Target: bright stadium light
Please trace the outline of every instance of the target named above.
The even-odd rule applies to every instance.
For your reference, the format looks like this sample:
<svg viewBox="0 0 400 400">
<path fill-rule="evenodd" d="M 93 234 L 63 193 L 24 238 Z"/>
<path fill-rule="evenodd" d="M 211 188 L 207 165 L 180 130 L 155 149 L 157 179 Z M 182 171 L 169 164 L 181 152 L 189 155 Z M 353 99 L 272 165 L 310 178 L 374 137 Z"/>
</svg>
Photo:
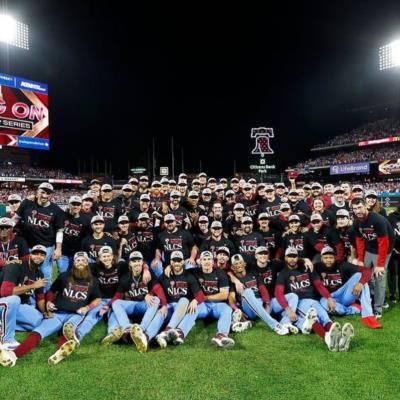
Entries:
<svg viewBox="0 0 400 400">
<path fill-rule="evenodd" d="M 2 14 L 0 14 L 0 41 L 10 45 L 29 50 L 29 27 L 25 24 L 16 20 L 10 16 Z"/>
<path fill-rule="evenodd" d="M 400 67 L 400 40 L 397 40 L 387 45 L 383 46 L 379 48 L 379 69 L 381 70 L 392 69 L 390 68 Z"/>
</svg>

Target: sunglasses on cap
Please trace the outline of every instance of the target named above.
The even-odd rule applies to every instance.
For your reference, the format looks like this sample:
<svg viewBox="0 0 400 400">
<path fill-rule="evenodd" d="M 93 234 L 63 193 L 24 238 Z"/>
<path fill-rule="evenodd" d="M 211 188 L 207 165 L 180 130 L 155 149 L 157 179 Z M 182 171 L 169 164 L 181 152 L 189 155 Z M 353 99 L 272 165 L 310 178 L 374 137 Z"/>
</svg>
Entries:
<svg viewBox="0 0 400 400">
<path fill-rule="evenodd" d="M 142 199 L 139 201 L 146 202 L 150 202 L 150 200 L 148 199 Z"/>
<path fill-rule="evenodd" d="M 173 195 L 173 196 L 170 197 L 174 199 L 178 199 L 181 197 L 177 195 Z"/>
<path fill-rule="evenodd" d="M 132 192 L 132 190 L 130 189 L 123 189 L 124 192 Z"/>
<path fill-rule="evenodd" d="M 82 204 L 78 202 L 71 202 L 73 203 L 69 203 L 73 206 L 79 206 Z"/>
<path fill-rule="evenodd" d="M 237 208 L 235 209 L 234 210 L 234 211 L 238 211 L 242 212 L 246 210 L 243 208 Z"/>
<path fill-rule="evenodd" d="M 244 225 L 252 225 L 252 222 L 248 221 L 246 221 L 241 223 Z"/>
<path fill-rule="evenodd" d="M 213 227 L 210 229 L 215 230 L 222 230 L 222 227 Z"/>
<path fill-rule="evenodd" d="M 17 200 L 16 200 L 12 200 L 7 203 L 12 204 L 16 204 L 21 202 Z"/>
<path fill-rule="evenodd" d="M 171 261 L 176 262 L 181 262 L 184 260 L 180 258 L 175 258 L 177 257 L 173 258 L 172 257 Z"/>
<path fill-rule="evenodd" d="M 113 191 L 110 189 L 105 189 L 101 191 L 107 193 L 109 193 Z"/>
<path fill-rule="evenodd" d="M 266 251 L 262 251 L 256 254 L 260 255 L 268 255 L 270 254 Z"/>
<path fill-rule="evenodd" d="M 321 220 L 313 220 L 312 219 L 311 224 L 317 224 L 323 221 Z"/>
<path fill-rule="evenodd" d="M 3 225 L 4 226 L 0 226 L 0 230 L 5 230 L 13 228 L 11 226 Z"/>
</svg>

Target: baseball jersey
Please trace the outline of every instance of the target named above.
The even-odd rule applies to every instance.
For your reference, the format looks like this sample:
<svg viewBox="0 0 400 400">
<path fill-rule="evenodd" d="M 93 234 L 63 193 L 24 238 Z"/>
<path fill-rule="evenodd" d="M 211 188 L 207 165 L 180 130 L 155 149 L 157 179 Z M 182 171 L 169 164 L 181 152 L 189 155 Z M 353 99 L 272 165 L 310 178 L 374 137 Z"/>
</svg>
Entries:
<svg viewBox="0 0 400 400">
<path fill-rule="evenodd" d="M 150 262 L 154 258 L 156 246 L 155 234 L 153 228 L 149 227 L 144 229 L 142 228 L 136 227 L 133 232 L 135 234 L 137 242 L 137 246 L 136 250 L 141 252 L 145 261 Z"/>
<path fill-rule="evenodd" d="M 267 213 L 270 218 L 274 217 L 278 217 L 280 214 L 280 206 L 282 202 L 279 198 L 275 197 L 275 199 L 271 201 L 265 200 L 260 203 L 259 208 L 259 213 Z"/>
<path fill-rule="evenodd" d="M 258 232 L 263 236 L 265 243 L 265 244 L 269 251 L 270 257 L 270 259 L 274 258 L 276 254 L 279 247 L 281 247 L 282 237 L 282 233 L 274 229 L 268 229 L 266 232 L 260 229 L 256 231 Z"/>
<path fill-rule="evenodd" d="M 253 291 L 256 298 L 261 298 L 260 288 L 263 284 L 262 279 L 259 274 L 255 272 L 250 270 L 246 270 L 246 272 L 245 276 L 241 277 L 240 277 L 236 275 L 234 276 L 243 284 L 246 289 L 250 289 Z M 231 283 L 230 286 L 230 292 L 232 292 L 236 294 L 236 298 L 239 303 L 242 301 L 241 295 L 238 293 L 236 291 L 235 285 Z"/>
<path fill-rule="evenodd" d="M 122 257 L 125 261 L 129 262 L 129 256 L 132 252 L 136 250 L 138 246 L 138 243 L 137 238 L 134 232 L 129 232 L 125 235 L 120 234 L 120 239 L 126 239 L 128 244 L 124 245 L 123 244 L 122 253 Z"/>
<path fill-rule="evenodd" d="M 300 233 L 302 232 L 296 233 L 289 232 L 283 236 L 282 239 L 282 243 L 283 253 L 288 247 L 292 247 L 295 248 L 298 252 L 299 257 L 307 257 L 308 252 L 307 249 L 307 244 L 305 238 L 305 233 Z"/>
</svg>

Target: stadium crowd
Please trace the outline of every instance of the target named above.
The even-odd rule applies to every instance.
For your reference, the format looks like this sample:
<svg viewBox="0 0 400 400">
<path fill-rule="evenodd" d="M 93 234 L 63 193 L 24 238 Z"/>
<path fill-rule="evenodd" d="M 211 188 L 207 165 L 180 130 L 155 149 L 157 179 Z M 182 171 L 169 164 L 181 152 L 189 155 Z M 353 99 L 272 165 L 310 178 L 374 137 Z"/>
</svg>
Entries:
<svg viewBox="0 0 400 400">
<path fill-rule="evenodd" d="M 151 341 L 161 348 L 183 344 L 196 320 L 208 317 L 218 321 L 216 334 L 212 341 L 217 347 L 230 348 L 236 344 L 230 332 L 240 332 L 251 327 L 253 321 L 258 319 L 278 335 L 316 333 L 331 351 L 347 351 L 354 335 L 352 323 L 340 324 L 340 315 L 359 315 L 363 324 L 370 329 L 382 328 L 380 320 L 388 304 L 385 299 L 386 273 L 388 269 L 389 302 L 397 302 L 399 293 L 400 208 L 388 216 L 379 204 L 377 193 L 360 185 L 322 185 L 317 182 L 297 186 L 295 180 L 271 184 L 257 183 L 255 179 L 241 180 L 237 178 L 216 180 L 203 173 L 191 181 L 182 173 L 177 181 L 165 178 L 151 182 L 148 177 L 131 178 L 117 195 L 109 184 L 91 180 L 88 193 L 70 196 L 65 212 L 50 201 L 55 192 L 53 186 L 46 182 L 40 184 L 33 197 L 23 199 L 14 192 L 8 196 L 9 214 L 0 220 L 0 286 L 2 325 L 0 364 L 9 368 L 47 337 L 61 331 L 57 350 L 47 361 L 53 366 L 69 356 L 96 324 L 104 320 L 108 328 L 102 344 L 134 343 L 139 352 L 146 352 Z M 15 330 L 31 331 L 22 343 L 15 342 Z M 53 281 L 53 261 L 57 266 L 57 278 Z"/>
<path fill-rule="evenodd" d="M 59 169 L 53 169 L 33 167 L 25 165 L 11 164 L 3 163 L 0 167 L 0 177 L 16 177 L 50 179 L 82 179 L 70 173 Z"/>
<path fill-rule="evenodd" d="M 366 124 L 347 133 L 336 136 L 332 139 L 325 143 L 313 147 L 316 148 L 345 145 L 350 144 L 356 144 L 362 141 L 369 140 L 374 140 L 394 136 L 400 135 L 400 120 L 396 119 L 388 118 L 383 119 Z"/>
</svg>

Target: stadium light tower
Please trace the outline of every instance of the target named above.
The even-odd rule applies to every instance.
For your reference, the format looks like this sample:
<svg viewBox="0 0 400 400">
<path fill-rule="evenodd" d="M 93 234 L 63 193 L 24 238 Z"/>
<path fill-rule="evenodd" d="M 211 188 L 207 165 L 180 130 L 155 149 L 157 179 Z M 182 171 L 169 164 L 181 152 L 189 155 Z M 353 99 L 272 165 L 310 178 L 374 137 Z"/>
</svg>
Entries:
<svg viewBox="0 0 400 400">
<path fill-rule="evenodd" d="M 379 70 L 383 70 L 395 68 L 400 68 L 400 39 L 379 48 Z"/>
<path fill-rule="evenodd" d="M 15 46 L 29 51 L 29 27 L 25 24 L 16 20 L 12 17 L 4 14 L 0 14 L 0 42 Z"/>
</svg>

